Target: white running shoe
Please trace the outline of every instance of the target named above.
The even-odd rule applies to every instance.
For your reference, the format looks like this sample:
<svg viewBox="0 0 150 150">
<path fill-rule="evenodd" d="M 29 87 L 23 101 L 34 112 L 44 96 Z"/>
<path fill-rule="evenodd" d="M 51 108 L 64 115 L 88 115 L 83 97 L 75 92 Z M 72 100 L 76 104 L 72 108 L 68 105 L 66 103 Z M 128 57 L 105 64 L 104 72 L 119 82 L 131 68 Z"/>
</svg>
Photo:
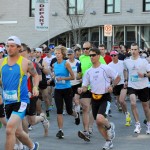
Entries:
<svg viewBox="0 0 150 150">
<path fill-rule="evenodd" d="M 111 141 L 112 140 L 115 138 L 115 127 L 114 123 L 110 122 L 111 127 L 108 131 L 107 129 L 107 134 Z"/>
<path fill-rule="evenodd" d="M 42 116 L 44 119 L 44 121 L 42 121 L 43 126 L 46 130 L 47 129 L 50 127 L 49 121 L 47 119 L 46 115 L 43 113 L 41 113 L 40 116 Z"/>
<path fill-rule="evenodd" d="M 106 141 L 106 142 L 103 147 L 103 150 L 108 150 L 112 148 L 113 148 L 113 144 L 112 141 Z"/>
<path fill-rule="evenodd" d="M 139 134 L 141 130 L 141 128 L 140 123 L 136 123 L 135 126 L 134 133 L 138 133 Z"/>
<path fill-rule="evenodd" d="M 18 144 L 15 144 L 14 148 L 12 149 L 14 150 L 18 150 L 19 148 Z"/>
<path fill-rule="evenodd" d="M 147 124 L 147 127 L 146 134 L 150 134 L 150 125 Z"/>
</svg>

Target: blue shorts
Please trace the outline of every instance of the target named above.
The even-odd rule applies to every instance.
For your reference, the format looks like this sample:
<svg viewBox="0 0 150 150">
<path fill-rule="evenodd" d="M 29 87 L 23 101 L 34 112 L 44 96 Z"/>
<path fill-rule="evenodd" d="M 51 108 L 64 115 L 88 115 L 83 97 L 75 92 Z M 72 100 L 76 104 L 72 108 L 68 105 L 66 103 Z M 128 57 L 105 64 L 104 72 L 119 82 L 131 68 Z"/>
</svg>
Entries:
<svg viewBox="0 0 150 150">
<path fill-rule="evenodd" d="M 19 116 L 21 120 L 23 120 L 26 114 L 26 110 L 22 111 L 24 112 L 16 112 L 14 111 L 11 113 Z"/>
</svg>

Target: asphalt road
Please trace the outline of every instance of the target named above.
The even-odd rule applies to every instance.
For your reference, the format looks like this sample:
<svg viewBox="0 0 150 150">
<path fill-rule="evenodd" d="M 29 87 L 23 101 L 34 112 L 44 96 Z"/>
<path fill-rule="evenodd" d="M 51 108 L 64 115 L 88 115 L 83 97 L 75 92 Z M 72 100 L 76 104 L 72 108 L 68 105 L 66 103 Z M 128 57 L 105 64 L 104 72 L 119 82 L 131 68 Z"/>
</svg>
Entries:
<svg viewBox="0 0 150 150">
<path fill-rule="evenodd" d="M 64 115 L 64 129 L 63 129 L 65 137 L 64 139 L 58 139 L 56 138 L 56 134 L 58 130 L 57 123 L 56 115 L 56 111 L 52 111 L 51 114 L 50 121 L 49 136 L 47 137 L 43 137 L 43 128 L 41 124 L 41 123 L 37 125 L 34 126 L 32 131 L 29 132 L 32 139 L 39 142 L 40 146 L 39 150 L 101 150 L 103 145 L 105 142 L 101 135 L 99 133 L 96 127 L 96 125 L 94 122 L 94 132 L 90 142 L 86 142 L 79 138 L 77 134 L 78 131 L 83 129 L 82 124 L 82 122 L 80 125 L 76 126 L 74 123 L 74 118 L 68 115 Z M 140 116 L 141 124 L 142 128 L 141 133 L 137 136 L 133 133 L 134 127 L 134 122 L 132 114 L 132 126 L 128 127 L 125 126 L 125 117 L 123 113 L 119 112 L 118 111 L 113 101 L 112 105 L 112 117 L 109 117 L 110 120 L 115 123 L 116 129 L 116 137 L 114 140 L 114 146 L 113 150 L 150 150 L 150 135 L 146 135 L 145 133 L 146 129 L 146 125 L 144 123 L 143 125 L 144 116 L 141 104 L 138 100 L 137 104 Z M 5 138 L 5 129 L 3 126 L 0 130 L 0 150 L 4 150 Z M 131 112 L 130 108 L 130 104 L 128 100 L 127 102 L 128 106 L 130 112 Z"/>
</svg>

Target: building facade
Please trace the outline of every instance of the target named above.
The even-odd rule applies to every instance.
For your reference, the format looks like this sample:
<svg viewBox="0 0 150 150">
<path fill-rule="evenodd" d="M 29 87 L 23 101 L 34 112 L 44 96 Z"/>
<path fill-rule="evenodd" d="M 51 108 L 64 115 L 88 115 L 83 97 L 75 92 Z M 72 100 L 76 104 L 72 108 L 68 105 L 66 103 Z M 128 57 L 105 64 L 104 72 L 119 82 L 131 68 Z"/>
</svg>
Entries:
<svg viewBox="0 0 150 150">
<path fill-rule="evenodd" d="M 15 35 L 19 37 L 21 41 L 27 44 L 31 47 L 36 47 L 44 43 L 48 44 L 54 43 L 55 45 L 62 44 L 70 48 L 73 44 L 78 43 L 82 44 L 86 40 L 93 42 L 97 46 L 102 43 L 106 44 L 108 49 L 111 49 L 112 45 L 117 45 L 124 44 L 129 46 L 133 42 L 137 42 L 141 48 L 150 48 L 150 0 L 93 0 L 95 1 L 87 0 L 49 0 L 49 31 L 39 31 L 35 30 L 34 15 L 35 8 L 35 4 L 37 0 L 15 0 L 11 1 L 7 0 L 1 0 L 0 11 L 0 42 L 4 42 L 11 35 Z M 112 36 L 108 37 L 104 36 L 104 25 L 108 25 L 106 24 L 112 25 Z"/>
</svg>

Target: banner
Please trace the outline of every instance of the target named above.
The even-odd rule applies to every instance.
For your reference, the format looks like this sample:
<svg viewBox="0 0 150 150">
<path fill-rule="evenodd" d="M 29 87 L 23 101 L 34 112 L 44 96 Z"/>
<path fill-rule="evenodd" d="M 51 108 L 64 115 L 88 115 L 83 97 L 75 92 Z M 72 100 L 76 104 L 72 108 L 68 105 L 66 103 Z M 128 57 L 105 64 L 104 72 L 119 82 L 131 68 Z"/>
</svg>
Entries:
<svg viewBox="0 0 150 150">
<path fill-rule="evenodd" d="M 35 9 L 35 29 L 39 31 L 48 31 L 49 29 L 49 0 L 36 0 Z"/>
</svg>

